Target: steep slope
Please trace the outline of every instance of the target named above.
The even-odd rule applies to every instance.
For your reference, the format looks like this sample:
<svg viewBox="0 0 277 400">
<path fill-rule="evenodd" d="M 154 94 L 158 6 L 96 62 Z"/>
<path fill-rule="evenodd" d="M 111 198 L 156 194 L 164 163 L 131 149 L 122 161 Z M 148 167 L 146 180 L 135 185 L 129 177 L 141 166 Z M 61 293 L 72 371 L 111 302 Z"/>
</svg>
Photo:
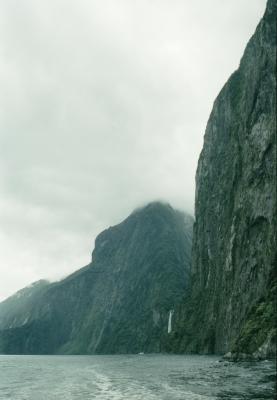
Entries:
<svg viewBox="0 0 277 400">
<path fill-rule="evenodd" d="M 269 0 L 265 14 L 248 44 L 238 69 L 230 78 L 215 101 L 206 129 L 203 149 L 199 160 L 196 178 L 196 197 L 195 208 L 196 220 L 194 228 L 191 293 L 178 315 L 179 323 L 172 335 L 169 348 L 179 351 L 189 351 L 205 353 L 224 353 L 231 350 L 236 353 L 254 354 L 258 357 L 273 355 L 275 330 L 274 311 L 274 294 L 276 287 L 276 115 L 276 1 Z"/>
<path fill-rule="evenodd" d="M 45 280 L 40 280 L 22 289 L 17 292 L 12 296 L 0 303 L 0 330 L 6 327 L 12 328 L 18 326 L 23 325 L 27 322 L 30 317 L 30 310 L 33 304 L 36 302 L 37 298 L 40 298 L 43 291 L 47 289 L 49 285 L 49 282 Z"/>
<path fill-rule="evenodd" d="M 159 352 L 167 333 L 169 313 L 180 300 L 186 286 L 191 259 L 191 247 L 193 218 L 160 203 L 152 203 L 147 206 L 134 212 L 123 222 L 102 232 L 96 239 L 91 263 L 62 281 L 48 286 L 28 311 L 29 319 L 25 322 L 11 328 L 7 326 L 0 333 L 0 353 L 28 353 L 32 354 L 57 353 L 75 354 Z"/>
</svg>

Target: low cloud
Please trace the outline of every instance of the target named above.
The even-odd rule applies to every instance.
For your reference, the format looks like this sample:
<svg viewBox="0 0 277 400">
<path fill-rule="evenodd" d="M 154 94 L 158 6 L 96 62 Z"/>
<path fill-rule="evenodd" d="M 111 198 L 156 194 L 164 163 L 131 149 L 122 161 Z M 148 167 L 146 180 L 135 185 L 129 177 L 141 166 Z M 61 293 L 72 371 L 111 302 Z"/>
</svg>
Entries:
<svg viewBox="0 0 277 400">
<path fill-rule="evenodd" d="M 89 262 L 95 236 L 107 226 L 118 223 L 139 205 L 158 199 L 169 201 L 172 205 L 192 213 L 194 208 L 194 178 L 207 119 L 216 95 L 232 71 L 237 67 L 244 48 L 264 11 L 266 0 L 197 0 L 193 2 L 176 0 L 82 0 L 78 1 L 58 0 L 9 0 L 0 4 L 0 72 L 0 110 L 1 200 L 0 300 L 31 281 L 43 278 L 57 279 Z"/>
</svg>

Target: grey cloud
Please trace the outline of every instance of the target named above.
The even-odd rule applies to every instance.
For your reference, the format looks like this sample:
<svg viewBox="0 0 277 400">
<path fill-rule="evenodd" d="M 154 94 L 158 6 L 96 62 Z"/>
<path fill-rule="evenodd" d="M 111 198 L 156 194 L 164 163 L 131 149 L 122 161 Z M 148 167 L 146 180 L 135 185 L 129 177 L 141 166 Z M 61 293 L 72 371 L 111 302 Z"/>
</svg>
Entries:
<svg viewBox="0 0 277 400">
<path fill-rule="evenodd" d="M 11 0 L 0 3 L 0 152 L 1 162 L 0 299 L 34 280 L 43 277 L 56 279 L 76 269 L 89 261 L 94 238 L 103 229 L 122 220 L 137 206 L 158 198 L 168 201 L 175 206 L 193 213 L 194 204 L 194 177 L 207 119 L 216 95 L 232 71 L 237 67 L 244 48 L 265 8 L 265 0 L 197 0 L 193 2 L 181 0 L 82 0 L 78 1 L 52 0 Z"/>
</svg>

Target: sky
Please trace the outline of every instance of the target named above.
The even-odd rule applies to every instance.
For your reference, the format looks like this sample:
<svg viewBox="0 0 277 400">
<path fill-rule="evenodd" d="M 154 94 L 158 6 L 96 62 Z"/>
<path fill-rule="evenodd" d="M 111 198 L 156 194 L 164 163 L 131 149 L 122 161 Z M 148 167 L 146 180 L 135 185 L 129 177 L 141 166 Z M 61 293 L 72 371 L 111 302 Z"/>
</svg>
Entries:
<svg viewBox="0 0 277 400">
<path fill-rule="evenodd" d="M 238 66 L 245 47 L 264 12 L 266 0 L 17 0 L 0 0 L 0 284 L 0 301 L 31 282 L 44 278 L 52 280 L 59 279 L 90 262 L 95 238 L 102 230 L 123 220 L 137 207 L 154 200 L 162 200 L 181 210 L 194 214 L 195 174 L 206 125 L 215 98 L 230 75 Z"/>
</svg>

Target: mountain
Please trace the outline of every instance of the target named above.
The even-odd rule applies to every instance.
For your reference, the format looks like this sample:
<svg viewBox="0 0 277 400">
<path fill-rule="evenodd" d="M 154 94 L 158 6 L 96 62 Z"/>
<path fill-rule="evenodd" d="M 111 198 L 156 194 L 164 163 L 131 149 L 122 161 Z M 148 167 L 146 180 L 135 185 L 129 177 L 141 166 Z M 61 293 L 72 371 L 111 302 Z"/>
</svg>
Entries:
<svg viewBox="0 0 277 400">
<path fill-rule="evenodd" d="M 45 280 L 39 280 L 22 289 L 17 292 L 12 296 L 0 303 L 0 330 L 6 328 L 6 327 L 11 328 L 18 326 L 24 325 L 31 318 L 30 311 L 31 307 L 37 300 L 48 286 L 49 286 L 49 282 Z"/>
<path fill-rule="evenodd" d="M 168 334 L 168 323 L 171 312 L 180 301 L 187 285 L 191 259 L 191 249 L 193 218 L 181 212 L 175 210 L 169 205 L 156 202 L 135 211 L 123 222 L 104 231 L 96 238 L 91 263 L 60 282 L 40 284 L 41 290 L 31 291 L 27 288 L 0 304 L 0 353 L 35 354 L 77 354 L 159 352 Z M 20 305 L 23 293 L 29 293 L 28 300 Z M 8 312 L 10 318 L 4 317 Z"/>
<path fill-rule="evenodd" d="M 235 358 L 247 357 L 251 355 L 257 358 L 274 356 L 276 339 L 275 320 L 276 271 L 276 78 L 276 0 L 268 0 L 265 14 L 246 48 L 238 69 L 230 78 L 215 101 L 206 129 L 203 149 L 200 156 L 196 177 L 195 221 L 192 256 L 192 279 L 190 291 L 180 308 L 168 347 L 172 351 L 181 351 L 205 353 L 222 353 L 231 352 L 229 356 Z"/>
</svg>

